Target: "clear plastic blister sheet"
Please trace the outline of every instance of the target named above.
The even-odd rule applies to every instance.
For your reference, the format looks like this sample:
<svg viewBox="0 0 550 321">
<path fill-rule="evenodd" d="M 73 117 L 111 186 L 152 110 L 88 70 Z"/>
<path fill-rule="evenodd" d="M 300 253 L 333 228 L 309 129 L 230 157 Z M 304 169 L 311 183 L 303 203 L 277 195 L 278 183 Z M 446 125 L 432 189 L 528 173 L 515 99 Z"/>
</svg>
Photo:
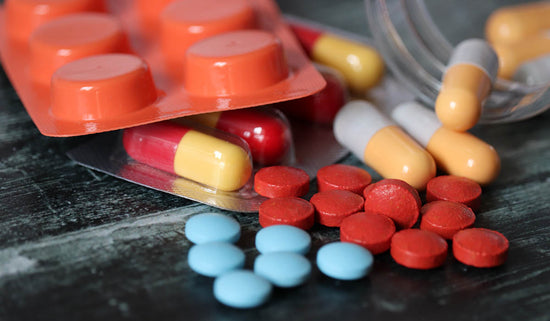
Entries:
<svg viewBox="0 0 550 321">
<path fill-rule="evenodd" d="M 122 131 L 111 132 L 99 134 L 81 145 L 71 150 L 67 154 L 70 158 L 81 165 L 113 176 L 134 183 L 160 191 L 192 200 L 221 209 L 249 213 L 257 212 L 260 205 L 266 198 L 257 194 L 253 188 L 253 175 L 241 189 L 233 192 L 227 192 L 213 189 L 201 184 L 135 161 L 128 156 L 122 145 Z M 348 151 L 335 140 L 331 127 L 325 127 L 313 124 L 300 122 L 291 122 L 295 156 L 293 162 L 283 164 L 300 168 L 306 171 L 311 179 L 315 178 L 317 170 L 324 166 L 332 164 L 347 155 Z M 256 172 L 260 167 L 255 167 Z"/>
</svg>

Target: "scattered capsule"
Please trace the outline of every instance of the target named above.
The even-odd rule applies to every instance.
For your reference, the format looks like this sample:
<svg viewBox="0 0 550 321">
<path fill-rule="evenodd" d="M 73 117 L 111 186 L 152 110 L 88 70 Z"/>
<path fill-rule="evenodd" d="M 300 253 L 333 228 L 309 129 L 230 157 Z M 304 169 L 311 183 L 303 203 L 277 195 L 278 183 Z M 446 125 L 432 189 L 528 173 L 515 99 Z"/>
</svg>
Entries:
<svg viewBox="0 0 550 321">
<path fill-rule="evenodd" d="M 161 170 L 178 175 L 220 190 L 231 191 L 241 188 L 250 178 L 252 171 L 252 164 L 246 143 L 242 142 L 236 137 L 231 137 L 227 134 L 221 138 L 198 131 L 186 126 L 169 122 L 161 122 L 125 129 L 123 135 L 123 145 L 129 156 L 135 160 Z"/>
<path fill-rule="evenodd" d="M 433 158 L 409 136 L 371 104 L 365 101 L 356 100 L 346 104 L 336 116 L 334 124 L 334 133 L 338 142 L 347 148 L 359 158 L 385 178 L 401 179 L 417 189 L 424 189 L 428 181 L 435 176 L 436 168 Z"/>
<path fill-rule="evenodd" d="M 497 177 L 500 170 L 500 159 L 497 152 L 493 147 L 467 132 L 457 132 L 442 126 L 434 112 L 415 102 L 406 102 L 395 107 L 391 112 L 391 116 L 403 129 L 420 143 L 433 157 L 437 164 L 438 168 L 452 175 L 465 177 L 473 180 L 483 185 L 491 182 Z"/>
<path fill-rule="evenodd" d="M 346 39 L 333 34 L 323 32 L 301 24 L 291 23 L 290 25 L 294 33 L 308 54 L 314 61 L 339 70 L 343 75 L 347 83 L 349 88 L 353 91 L 361 93 L 378 84 L 384 74 L 384 62 L 380 54 L 373 48 L 364 44 Z"/>
<path fill-rule="evenodd" d="M 199 123 L 203 125 L 215 128 L 238 136 L 245 140 L 249 145 L 252 156 L 254 162 L 264 165 L 273 165 L 278 164 L 291 157 L 292 139 L 291 131 L 288 122 L 282 113 L 275 110 L 261 110 L 248 108 L 237 110 L 201 114 L 185 117 L 185 118 Z"/>
<path fill-rule="evenodd" d="M 486 24 L 486 37 L 492 43 L 512 43 L 520 41 L 532 35 L 550 28 L 550 3 L 547 1 L 540 1 L 503 7 L 493 12 L 489 17 Z"/>
<path fill-rule="evenodd" d="M 441 89 L 435 103 L 435 109 L 438 117 L 444 126 L 450 129 L 461 131 L 465 131 L 473 127 L 478 121 L 481 115 L 482 104 L 490 92 L 498 70 L 498 59 L 496 53 L 486 41 L 478 39 L 469 39 L 462 42 L 455 47 L 443 76 Z"/>
<path fill-rule="evenodd" d="M 545 35 L 540 35 L 542 36 L 529 38 L 511 45 L 496 43 L 492 45 L 498 56 L 499 62 L 499 69 L 498 76 L 502 78 L 508 79 L 512 78 L 517 69 L 525 62 L 539 58 L 548 54 L 550 54 L 550 38 Z"/>
</svg>

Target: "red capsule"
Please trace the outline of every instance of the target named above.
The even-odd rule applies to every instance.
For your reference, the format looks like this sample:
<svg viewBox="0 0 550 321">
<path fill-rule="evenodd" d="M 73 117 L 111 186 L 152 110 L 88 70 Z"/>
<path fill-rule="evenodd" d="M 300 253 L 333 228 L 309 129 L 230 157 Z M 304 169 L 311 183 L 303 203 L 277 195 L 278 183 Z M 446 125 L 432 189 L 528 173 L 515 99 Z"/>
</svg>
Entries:
<svg viewBox="0 0 550 321">
<path fill-rule="evenodd" d="M 433 232 L 416 229 L 407 229 L 395 233 L 391 242 L 391 255 L 397 263 L 406 267 L 416 269 L 431 269 L 441 266 L 445 262 L 448 250 L 447 242 L 440 236 Z"/>
<path fill-rule="evenodd" d="M 391 239 L 396 230 L 395 225 L 389 217 L 380 214 L 363 212 L 359 212 L 345 218 L 340 225 L 340 240 L 343 242 L 351 242 L 362 246 L 369 250 L 373 255 L 385 252 L 390 248 Z"/>
<path fill-rule="evenodd" d="M 479 207 L 482 191 L 481 186 L 476 182 L 468 178 L 450 175 L 443 175 L 431 179 L 428 183 L 426 189 L 426 201 L 431 202 L 437 200 L 444 200 L 462 203 L 476 211 Z"/>
<path fill-rule="evenodd" d="M 362 197 L 352 192 L 343 190 L 329 190 L 327 191 L 319 192 L 313 195 L 310 200 L 315 209 L 316 220 L 319 224 L 332 227 L 340 225 L 343 219 L 362 210 L 364 201 Z"/>
<path fill-rule="evenodd" d="M 347 190 L 357 194 L 362 195 L 364 189 L 371 183 L 372 179 L 371 175 L 364 169 L 354 166 L 342 164 L 332 164 L 319 169 L 317 173 L 317 182 L 319 191 L 334 190 Z"/>
<path fill-rule="evenodd" d="M 366 187 L 363 193 L 365 199 L 365 203 L 364 207 L 366 212 L 372 212 L 386 215 L 394 221 L 398 229 L 406 229 L 411 227 L 417 222 L 421 206 L 421 201 L 417 190 L 402 180 L 394 179 L 385 179 Z"/>
<path fill-rule="evenodd" d="M 304 170 L 288 166 L 273 166 L 269 167 L 264 167 L 257 172 L 254 178 L 254 190 L 260 195 L 271 198 L 280 197 L 299 197 L 305 195 L 309 189 L 309 176 Z"/>
<path fill-rule="evenodd" d="M 203 125 L 216 128 L 220 130 L 234 134 L 244 139 L 249 145 L 253 160 L 256 163 L 264 165 L 273 165 L 278 164 L 292 156 L 292 136 L 289 124 L 284 115 L 276 110 L 269 110 L 263 109 L 261 110 L 248 108 L 244 109 L 204 114 L 189 116 L 185 118 L 201 123 Z"/>
<path fill-rule="evenodd" d="M 252 173 L 252 164 L 247 146 L 239 138 L 225 133 L 225 137 L 219 137 L 195 130 L 192 128 L 166 121 L 124 129 L 123 144 L 127 154 L 135 160 L 161 170 L 178 175 L 214 188 L 226 191 L 233 191 L 239 189 L 247 183 Z"/>
<path fill-rule="evenodd" d="M 259 222 L 262 227 L 265 227 L 273 225 L 291 225 L 306 230 L 310 229 L 314 223 L 314 208 L 312 204 L 306 200 L 295 197 L 281 197 L 277 198 L 272 198 L 265 201 L 259 206 Z"/>
<path fill-rule="evenodd" d="M 505 236 L 496 231 L 482 228 L 473 228 L 460 231 L 455 234 L 453 238 L 453 253 L 456 259 L 464 264 L 482 268 L 495 267 L 503 264 L 507 258 L 509 243 Z"/>
<path fill-rule="evenodd" d="M 336 115 L 347 100 L 347 91 L 339 73 L 327 67 L 318 67 L 318 69 L 325 80 L 327 84 L 324 89 L 312 95 L 303 98 L 282 102 L 274 106 L 279 109 L 291 118 L 299 119 L 313 123 L 324 125 L 331 126 Z"/>
</svg>

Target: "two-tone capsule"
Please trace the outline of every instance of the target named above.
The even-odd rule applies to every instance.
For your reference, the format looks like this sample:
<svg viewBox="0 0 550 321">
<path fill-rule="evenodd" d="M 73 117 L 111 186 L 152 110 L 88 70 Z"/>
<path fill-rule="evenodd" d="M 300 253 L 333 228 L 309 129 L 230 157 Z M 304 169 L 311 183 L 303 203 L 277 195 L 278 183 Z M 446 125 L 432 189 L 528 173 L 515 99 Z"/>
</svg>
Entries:
<svg viewBox="0 0 550 321">
<path fill-rule="evenodd" d="M 252 162 L 246 143 L 239 139 L 226 133 L 212 134 L 199 131 L 187 126 L 166 121 L 125 129 L 123 135 L 123 145 L 128 155 L 135 160 L 150 166 L 223 191 L 234 191 L 245 185 L 252 173 Z"/>
<path fill-rule="evenodd" d="M 506 79 L 510 79 L 522 64 L 528 61 L 536 59 L 550 53 L 550 36 L 542 36 L 540 37 L 536 37 L 536 39 L 530 38 L 511 45 L 509 44 L 494 43 L 493 47 L 499 58 L 499 69 L 498 76 Z"/>
<path fill-rule="evenodd" d="M 415 102 L 405 102 L 392 109 L 391 116 L 401 127 L 421 144 L 433 157 L 437 164 L 438 168 L 450 174 L 469 178 L 481 184 L 488 184 L 496 178 L 500 170 L 500 159 L 496 151 L 493 147 L 467 132 L 457 132 L 444 127 L 432 111 Z"/>
<path fill-rule="evenodd" d="M 550 29 L 550 3 L 547 1 L 534 2 L 503 7 L 491 13 L 487 21 L 485 31 L 487 40 L 492 43 L 505 43 L 512 44 L 524 40 L 529 37 L 542 31 Z"/>
<path fill-rule="evenodd" d="M 365 101 L 356 100 L 348 103 L 340 110 L 335 119 L 333 127 L 335 136 L 338 142 L 347 148 L 355 155 L 385 178 L 401 179 L 417 189 L 424 189 L 428 181 L 435 176 L 436 170 L 435 162 L 431 155 L 387 117 L 376 109 L 373 105 Z"/>
<path fill-rule="evenodd" d="M 293 147 L 292 134 L 287 120 L 282 113 L 274 109 L 248 109 L 243 109 L 219 112 L 200 114 L 186 117 L 184 118 L 201 124 L 210 127 L 233 134 L 240 137 L 248 143 L 253 160 L 255 163 L 263 165 L 273 165 L 292 160 L 293 153 Z"/>
<path fill-rule="evenodd" d="M 481 115 L 482 106 L 484 101 L 490 92 L 498 71 L 498 58 L 495 52 L 486 41 L 479 39 L 469 39 L 462 42 L 456 46 L 451 56 L 442 80 L 442 87 L 437 97 L 435 104 L 435 108 L 437 116 L 445 127 L 458 131 L 465 131 L 473 127 L 478 121 Z"/>
<path fill-rule="evenodd" d="M 355 92 L 362 93 L 378 84 L 384 74 L 385 68 L 383 59 L 376 49 L 361 43 L 349 40 L 334 34 L 328 33 L 296 23 L 291 23 L 290 25 L 294 33 L 312 60 L 321 64 L 334 68 L 342 73 L 350 89 Z"/>
<path fill-rule="evenodd" d="M 504 7 L 493 12 L 487 20 L 485 33 L 487 38 L 493 46 L 499 57 L 499 69 L 498 76 L 506 79 L 510 79 L 522 64 L 550 53 L 550 38 L 548 31 L 550 28 L 550 3 L 546 1 L 528 3 Z"/>
</svg>

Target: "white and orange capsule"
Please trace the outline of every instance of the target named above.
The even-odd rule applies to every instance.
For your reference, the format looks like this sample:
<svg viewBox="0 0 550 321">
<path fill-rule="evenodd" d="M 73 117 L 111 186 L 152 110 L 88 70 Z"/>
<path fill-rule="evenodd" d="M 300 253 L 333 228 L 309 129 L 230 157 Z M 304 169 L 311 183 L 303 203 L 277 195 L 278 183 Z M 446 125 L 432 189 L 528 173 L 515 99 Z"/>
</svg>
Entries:
<svg viewBox="0 0 550 321">
<path fill-rule="evenodd" d="M 489 94 L 497 74 L 499 64 L 496 53 L 486 41 L 479 39 L 469 39 L 460 43 L 455 47 L 443 76 L 441 89 L 435 103 L 435 108 L 437 115 L 443 126 L 456 131 L 465 131 L 473 127 L 478 121 L 481 115 L 482 106 L 484 101 Z"/>
<path fill-rule="evenodd" d="M 334 134 L 338 142 L 350 150 L 356 156 L 385 178 L 401 179 L 415 188 L 420 190 L 425 189 L 427 182 L 435 176 L 436 170 L 435 162 L 431 155 L 387 117 L 379 111 L 371 104 L 365 101 L 356 100 L 348 103 L 338 112 L 333 125 Z"/>
<path fill-rule="evenodd" d="M 404 102 L 392 109 L 391 116 L 402 128 L 414 138 L 433 156 L 437 164 L 438 168 L 450 174 L 469 178 L 483 185 L 488 184 L 496 178 L 500 170 L 500 159 L 495 149 L 490 145 L 467 132 L 456 132 L 443 127 L 433 111 L 429 110 L 416 102 Z"/>
<path fill-rule="evenodd" d="M 537 59 L 550 53 L 550 34 L 541 34 L 541 36 L 535 37 L 531 37 L 513 44 L 506 44 L 496 43 L 492 45 L 498 56 L 499 62 L 499 66 L 498 77 L 510 79 L 522 64 L 531 60 Z"/>
<path fill-rule="evenodd" d="M 487 39 L 492 43 L 512 44 L 518 42 L 550 28 L 550 2 L 546 1 L 540 1 L 503 7 L 493 12 L 489 17 L 487 21 L 485 31 Z"/>
</svg>

